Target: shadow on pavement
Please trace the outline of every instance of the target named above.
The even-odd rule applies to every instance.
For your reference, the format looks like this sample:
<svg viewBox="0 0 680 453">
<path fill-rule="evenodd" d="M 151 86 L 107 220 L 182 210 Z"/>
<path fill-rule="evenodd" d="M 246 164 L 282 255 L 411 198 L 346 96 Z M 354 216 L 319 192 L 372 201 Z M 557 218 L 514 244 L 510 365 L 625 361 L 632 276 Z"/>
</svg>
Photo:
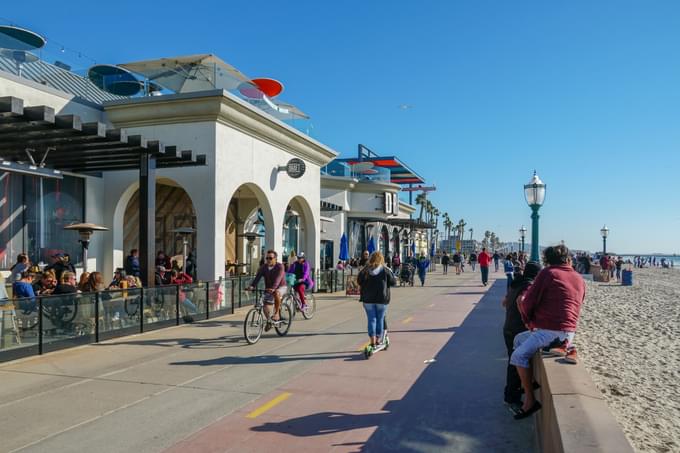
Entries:
<svg viewBox="0 0 680 453">
<path fill-rule="evenodd" d="M 350 443 L 343 446 L 356 446 L 359 452 L 398 451 L 405 452 L 528 452 L 535 451 L 533 419 L 515 421 L 503 402 L 503 392 L 507 357 L 502 335 L 504 313 L 499 303 L 505 292 L 505 281 L 499 280 L 491 287 L 436 356 L 436 361 L 427 367 L 402 399 L 388 402 L 382 409 L 386 412 L 371 414 L 356 414 L 324 412 L 287 420 L 279 423 L 266 423 L 251 429 L 260 432 L 278 432 L 303 437 L 311 437 L 342 431 L 376 427 L 374 432 L 365 444 Z"/>
</svg>

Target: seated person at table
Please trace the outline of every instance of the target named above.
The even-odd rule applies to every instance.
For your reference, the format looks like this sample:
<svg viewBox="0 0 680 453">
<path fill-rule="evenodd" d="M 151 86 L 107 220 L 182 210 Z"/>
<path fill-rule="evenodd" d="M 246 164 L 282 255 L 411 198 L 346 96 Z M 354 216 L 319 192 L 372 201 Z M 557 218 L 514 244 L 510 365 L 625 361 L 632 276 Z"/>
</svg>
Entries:
<svg viewBox="0 0 680 453">
<path fill-rule="evenodd" d="M 114 273 L 114 277 L 108 287 L 110 289 L 127 288 L 127 274 L 123 268 L 117 268 Z"/>
<path fill-rule="evenodd" d="M 32 276 L 27 269 L 18 274 L 18 279 L 12 284 L 13 290 L 14 298 L 19 299 L 19 307 L 26 312 L 34 311 L 36 307 L 35 296 L 32 285 Z"/>
<path fill-rule="evenodd" d="M 530 362 L 536 352 L 556 341 L 572 343 L 576 330 L 581 306 L 585 297 L 585 285 L 582 277 L 572 268 L 569 250 L 564 244 L 546 248 L 544 252 L 544 261 L 547 267 L 540 271 L 522 300 L 518 300 L 517 305 L 523 321 L 530 330 L 518 334 L 514 340 L 514 349 L 509 362 L 516 367 L 520 378 L 525 397 L 522 407 L 515 416 L 516 419 L 526 418 L 541 408 L 533 393 L 533 373 Z"/>
<path fill-rule="evenodd" d="M 75 294 L 79 292 L 76 286 L 76 275 L 69 271 L 64 271 L 61 276 L 61 279 L 59 283 L 56 287 L 53 293 L 54 295 L 67 294 Z"/>
<path fill-rule="evenodd" d="M 57 283 L 56 275 L 53 270 L 49 270 L 44 272 L 39 280 L 33 284 L 33 289 L 36 295 L 49 295 L 53 293 L 56 287 Z"/>
</svg>

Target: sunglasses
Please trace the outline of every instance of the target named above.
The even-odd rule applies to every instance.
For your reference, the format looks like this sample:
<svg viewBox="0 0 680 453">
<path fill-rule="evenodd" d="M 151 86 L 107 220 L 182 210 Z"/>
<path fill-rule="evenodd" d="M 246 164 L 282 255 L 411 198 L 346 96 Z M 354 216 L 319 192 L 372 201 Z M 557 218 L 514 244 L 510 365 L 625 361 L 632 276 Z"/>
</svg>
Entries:
<svg viewBox="0 0 680 453">
<path fill-rule="evenodd" d="M 267 255 L 266 260 L 273 260 L 276 258 L 273 256 L 268 256 Z"/>
</svg>

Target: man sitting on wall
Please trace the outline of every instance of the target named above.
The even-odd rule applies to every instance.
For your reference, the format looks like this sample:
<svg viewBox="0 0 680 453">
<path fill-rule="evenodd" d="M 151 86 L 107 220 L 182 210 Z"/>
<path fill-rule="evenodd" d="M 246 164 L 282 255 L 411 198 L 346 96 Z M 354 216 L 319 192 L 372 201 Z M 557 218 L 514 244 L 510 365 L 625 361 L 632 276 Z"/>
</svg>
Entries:
<svg viewBox="0 0 680 453">
<path fill-rule="evenodd" d="M 536 352 L 556 341 L 570 344 L 573 340 L 577 326 L 581 306 L 585 297 L 585 285 L 581 276 L 572 268 L 569 250 L 564 244 L 546 248 L 544 252 L 544 261 L 547 267 L 540 271 L 522 300 L 518 301 L 518 308 L 524 322 L 530 330 L 517 335 L 514 340 L 514 351 L 511 356 L 510 363 L 517 367 L 525 397 L 522 407 L 514 419 L 526 418 L 541 408 L 533 393 L 533 374 L 530 362 Z"/>
</svg>

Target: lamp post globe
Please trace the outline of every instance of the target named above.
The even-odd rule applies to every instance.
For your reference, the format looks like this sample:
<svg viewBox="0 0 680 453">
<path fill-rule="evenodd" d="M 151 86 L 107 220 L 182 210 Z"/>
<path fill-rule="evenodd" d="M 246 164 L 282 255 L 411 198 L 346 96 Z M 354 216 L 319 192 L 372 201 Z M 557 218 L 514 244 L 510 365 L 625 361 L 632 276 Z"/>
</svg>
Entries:
<svg viewBox="0 0 680 453">
<path fill-rule="evenodd" d="M 600 232 L 603 239 L 603 254 L 606 254 L 606 242 L 609 232 L 609 230 L 607 226 L 605 225 L 601 228 Z"/>
<path fill-rule="evenodd" d="M 543 204 L 545 199 L 546 185 L 538 176 L 534 170 L 533 178 L 524 186 L 524 192 L 527 203 L 532 211 L 531 217 L 532 221 L 531 255 L 531 261 L 539 261 L 539 216 L 538 211 Z"/>
<path fill-rule="evenodd" d="M 520 235 L 521 249 L 522 254 L 525 250 L 525 239 L 527 230 L 525 226 L 523 224 L 522 226 L 519 230 Z"/>
</svg>

